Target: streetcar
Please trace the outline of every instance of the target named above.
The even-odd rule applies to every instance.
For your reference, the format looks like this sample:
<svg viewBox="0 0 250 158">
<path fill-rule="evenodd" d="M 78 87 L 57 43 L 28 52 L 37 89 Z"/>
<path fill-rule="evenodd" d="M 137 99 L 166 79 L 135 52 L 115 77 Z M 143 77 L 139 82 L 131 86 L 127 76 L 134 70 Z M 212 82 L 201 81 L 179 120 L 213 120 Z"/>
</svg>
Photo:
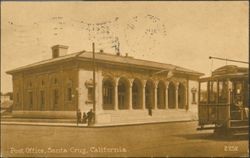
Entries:
<svg viewBox="0 0 250 158">
<path fill-rule="evenodd" d="M 198 108 L 198 126 L 197 130 L 214 129 L 215 132 L 222 132 L 231 133 L 234 131 L 242 132 L 243 131 L 248 135 L 249 124 L 248 126 L 249 114 L 249 87 L 248 80 L 249 82 L 248 73 L 249 69 L 244 67 L 240 67 L 233 65 L 227 65 L 217 69 L 213 71 L 211 76 L 202 78 L 199 81 L 199 93 L 198 97 L 199 101 Z"/>
</svg>

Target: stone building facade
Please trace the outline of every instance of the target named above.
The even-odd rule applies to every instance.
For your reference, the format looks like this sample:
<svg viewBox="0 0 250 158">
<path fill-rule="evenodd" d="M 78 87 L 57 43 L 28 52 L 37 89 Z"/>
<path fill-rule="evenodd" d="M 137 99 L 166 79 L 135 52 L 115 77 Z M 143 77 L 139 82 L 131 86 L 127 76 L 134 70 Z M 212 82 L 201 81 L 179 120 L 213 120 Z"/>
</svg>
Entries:
<svg viewBox="0 0 250 158">
<path fill-rule="evenodd" d="M 127 55 L 123 56 L 119 54 L 109 54 L 101 51 L 94 54 L 96 57 L 95 63 L 96 89 L 96 104 L 95 111 L 97 124 L 123 124 L 153 122 L 177 121 L 195 119 L 197 114 L 198 84 L 198 78 L 204 74 L 191 70 L 173 65 L 144 60 L 136 59 Z M 68 46 L 57 45 L 52 47 L 52 57 L 53 58 L 8 71 L 7 73 L 12 75 L 13 79 L 13 98 L 14 102 L 13 107 L 13 113 L 15 117 L 75 118 L 77 109 L 82 112 L 86 112 L 93 108 L 93 67 L 92 52 L 83 51 L 75 53 L 67 54 Z M 148 108 L 152 109 L 152 115 L 149 115 Z"/>
</svg>

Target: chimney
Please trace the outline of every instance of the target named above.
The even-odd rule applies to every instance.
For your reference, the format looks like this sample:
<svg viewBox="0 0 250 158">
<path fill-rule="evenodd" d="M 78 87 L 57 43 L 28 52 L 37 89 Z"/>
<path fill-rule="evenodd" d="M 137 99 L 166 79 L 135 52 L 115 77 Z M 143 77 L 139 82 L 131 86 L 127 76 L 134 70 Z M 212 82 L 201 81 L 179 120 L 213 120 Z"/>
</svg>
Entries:
<svg viewBox="0 0 250 158">
<path fill-rule="evenodd" d="M 56 45 L 51 47 L 52 49 L 52 58 L 56 58 L 67 54 L 68 46 L 60 45 Z"/>
</svg>

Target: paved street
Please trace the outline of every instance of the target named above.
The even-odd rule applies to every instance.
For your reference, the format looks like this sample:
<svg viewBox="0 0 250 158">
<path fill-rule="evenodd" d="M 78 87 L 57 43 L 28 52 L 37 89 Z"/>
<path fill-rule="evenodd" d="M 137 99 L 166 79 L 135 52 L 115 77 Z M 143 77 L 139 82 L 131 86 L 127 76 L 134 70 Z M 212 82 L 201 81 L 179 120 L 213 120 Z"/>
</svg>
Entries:
<svg viewBox="0 0 250 158">
<path fill-rule="evenodd" d="M 206 131 L 196 131 L 197 122 L 183 122 L 179 123 L 168 123 L 141 125 L 130 126 L 108 127 L 89 128 L 85 127 L 55 127 L 19 125 L 2 125 L 2 140 L 2 156 L 19 156 L 23 157 L 32 156 L 48 156 L 81 157 L 100 156 L 104 157 L 109 156 L 159 156 L 170 157 L 175 156 L 179 157 L 210 156 L 248 156 L 248 139 L 245 137 L 219 137 L 213 134 L 212 130 Z"/>
</svg>

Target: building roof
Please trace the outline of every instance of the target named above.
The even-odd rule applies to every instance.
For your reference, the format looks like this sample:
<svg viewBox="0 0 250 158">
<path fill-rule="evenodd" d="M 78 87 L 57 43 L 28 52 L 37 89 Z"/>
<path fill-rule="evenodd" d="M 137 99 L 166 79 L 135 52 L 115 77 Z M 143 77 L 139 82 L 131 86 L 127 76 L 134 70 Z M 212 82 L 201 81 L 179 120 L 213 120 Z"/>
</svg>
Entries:
<svg viewBox="0 0 250 158">
<path fill-rule="evenodd" d="M 99 52 L 95 54 L 96 63 L 101 63 L 116 64 L 121 65 L 119 64 L 130 66 L 136 66 L 142 68 L 150 69 L 154 69 L 170 71 L 179 72 L 197 76 L 201 76 L 205 74 L 199 72 L 188 69 L 174 65 L 145 60 L 137 59 L 134 58 L 129 56 L 124 56 L 111 54 L 102 52 Z M 74 59 L 84 60 L 91 61 L 92 59 L 92 52 L 82 51 L 81 52 L 73 53 L 62 56 L 56 58 L 52 58 L 47 60 L 45 60 L 31 64 L 24 66 L 8 71 L 6 73 L 11 74 L 25 70 L 36 68 L 41 66 L 48 65 L 56 63 L 63 61 Z"/>
</svg>

